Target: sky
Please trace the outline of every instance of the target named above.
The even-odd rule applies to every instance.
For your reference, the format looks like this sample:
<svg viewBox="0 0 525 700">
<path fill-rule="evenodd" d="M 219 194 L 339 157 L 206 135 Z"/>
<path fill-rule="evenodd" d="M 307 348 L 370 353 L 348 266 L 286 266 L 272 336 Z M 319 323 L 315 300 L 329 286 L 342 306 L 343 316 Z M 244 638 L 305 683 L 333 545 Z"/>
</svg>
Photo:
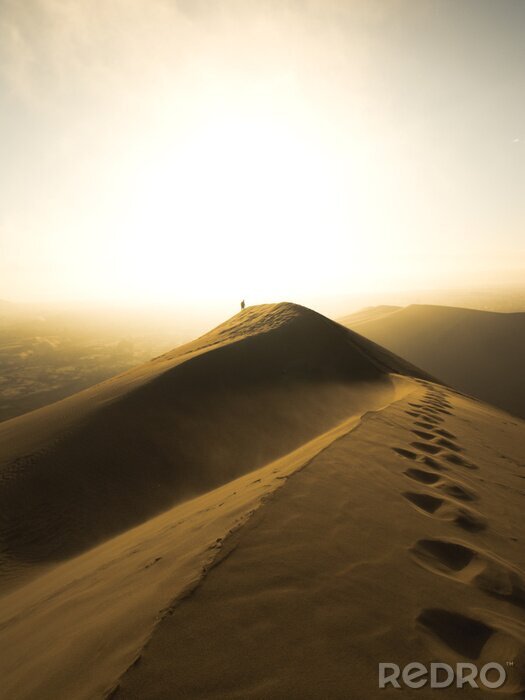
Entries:
<svg viewBox="0 0 525 700">
<path fill-rule="evenodd" d="M 520 0 L 15 0 L 0 0 L 0 299 L 27 300 L 211 304 L 246 298 L 248 304 L 285 299 L 301 302 L 347 294 L 505 283 L 522 279 L 525 261 L 525 3 Z"/>
</svg>

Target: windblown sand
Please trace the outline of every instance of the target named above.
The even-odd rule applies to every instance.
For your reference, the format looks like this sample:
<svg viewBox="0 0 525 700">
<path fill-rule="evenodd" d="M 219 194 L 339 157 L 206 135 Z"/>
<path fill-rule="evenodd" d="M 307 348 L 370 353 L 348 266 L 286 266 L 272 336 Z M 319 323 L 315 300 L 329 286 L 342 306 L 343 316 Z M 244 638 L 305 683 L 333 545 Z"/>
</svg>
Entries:
<svg viewBox="0 0 525 700">
<path fill-rule="evenodd" d="M 512 662 L 503 697 L 525 691 L 524 422 L 437 384 L 407 364 L 323 318 L 289 304 L 254 309 L 194 345 L 76 398 L 76 403 L 61 404 L 0 425 L 7 446 L 2 486 L 6 504 L 28 497 L 34 510 L 22 510 L 25 520 L 8 508 L 2 522 L 4 593 L 0 600 L 0 666 L 3 694 L 10 699 L 150 698 L 362 698 L 391 696 L 395 691 L 377 689 L 378 662 L 486 661 Z M 133 429 L 148 436 L 142 451 L 124 451 L 126 434 L 133 443 Z M 189 379 L 178 376 L 188 358 L 205 357 Z M 74 440 L 93 447 L 87 454 L 101 459 L 105 469 L 82 458 Z M 22 456 L 26 426 L 33 426 L 33 456 Z M 115 464 L 104 458 L 104 449 L 115 442 L 124 450 Z M 447 689 L 446 696 L 480 697 L 480 691 Z M 147 508 L 141 503 L 141 489 L 148 479 L 159 487 L 144 494 Z M 203 371 L 210 380 L 195 388 L 201 407 L 190 388 Z M 414 697 L 433 697 L 437 690 L 402 691 Z M 186 438 L 183 447 L 170 437 L 170 425 Z M 146 451 L 151 445 L 165 469 L 159 470 Z M 61 508 L 74 485 L 74 508 Z M 37 498 L 30 488 L 59 488 Z M 160 448 L 176 452 L 173 465 Z M 168 410 L 171 421 L 154 430 Z M 315 331 L 315 343 L 304 349 L 309 335 Z M 200 458 L 187 461 L 192 446 Z"/>
</svg>

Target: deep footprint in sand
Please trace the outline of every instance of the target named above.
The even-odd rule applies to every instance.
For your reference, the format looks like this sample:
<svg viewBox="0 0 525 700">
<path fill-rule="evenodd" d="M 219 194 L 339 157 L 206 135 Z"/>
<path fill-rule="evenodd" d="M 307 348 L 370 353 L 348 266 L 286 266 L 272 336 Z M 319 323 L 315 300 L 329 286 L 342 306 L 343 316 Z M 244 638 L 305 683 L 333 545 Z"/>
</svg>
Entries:
<svg viewBox="0 0 525 700">
<path fill-rule="evenodd" d="M 468 501 L 473 501 L 478 499 L 477 495 L 472 491 L 456 483 L 447 480 L 438 486 L 443 492 L 449 496 L 459 500 Z"/>
<path fill-rule="evenodd" d="M 417 460 L 432 468 L 438 471 L 448 471 L 448 468 L 441 464 L 439 461 L 432 457 L 427 455 L 423 455 L 417 458 L 419 459 Z"/>
<path fill-rule="evenodd" d="M 473 586 L 496 598 L 506 601 L 521 608 L 525 608 L 525 583 L 523 573 L 503 560 L 497 558 L 490 554 L 474 548 L 464 543 L 449 540 L 435 539 L 421 539 L 411 548 L 410 552 L 414 560 L 424 568 L 457 581 L 464 584 Z"/>
<path fill-rule="evenodd" d="M 410 478 L 419 482 L 427 484 L 433 484 L 437 482 L 441 477 L 437 474 L 415 468 L 410 468 L 403 473 Z"/>
<path fill-rule="evenodd" d="M 448 610 L 436 608 L 423 609 L 417 619 L 419 625 L 432 634 L 458 654 L 467 658 L 474 660 L 480 657 L 483 647 L 493 634 L 493 629 L 489 626 L 482 622 Z"/>
<path fill-rule="evenodd" d="M 432 400 L 426 400 L 425 403 L 439 409 L 444 409 L 448 410 L 452 409 L 452 407 L 450 403 L 442 401 Z"/>
<path fill-rule="evenodd" d="M 416 441 L 411 443 L 413 447 L 424 452 L 435 455 L 440 452 L 442 448 L 438 446 L 424 442 L 420 442 Z"/>
<path fill-rule="evenodd" d="M 425 440 L 426 440 L 430 441 L 435 439 L 437 437 L 433 434 L 425 431 L 419 430 L 412 430 L 413 433 L 417 436 Z"/>
<path fill-rule="evenodd" d="M 402 448 L 394 447 L 393 450 L 395 452 L 399 455 L 407 459 L 413 460 L 417 459 L 417 455 L 415 452 Z"/>
<path fill-rule="evenodd" d="M 470 509 L 463 507 L 458 509 L 457 517 L 454 518 L 454 523 L 462 529 L 472 533 L 480 532 L 487 529 L 488 525 L 486 519 L 481 516 Z"/>
<path fill-rule="evenodd" d="M 447 449 L 452 450 L 456 452 L 460 452 L 463 451 L 463 448 L 451 441 L 446 438 L 442 437 L 437 440 L 437 444 L 438 444 Z"/>
<path fill-rule="evenodd" d="M 457 436 L 450 432 L 444 429 L 436 429 L 435 432 L 443 437 L 448 439 L 453 440 L 457 439 Z"/>
<path fill-rule="evenodd" d="M 423 412 L 435 415 L 439 414 L 438 413 L 438 409 L 433 407 L 426 404 L 422 407 L 422 410 Z"/>
<path fill-rule="evenodd" d="M 433 407 L 439 408 L 450 409 L 453 407 L 452 406 L 448 401 L 440 399 L 426 398 L 424 401 L 425 404 L 435 406 Z"/>
<path fill-rule="evenodd" d="M 444 421 L 444 419 L 438 415 L 434 413 L 423 410 L 420 415 L 424 420 L 430 422 L 434 424 L 442 424 Z"/>
<path fill-rule="evenodd" d="M 474 501 L 478 499 L 477 495 L 474 491 L 455 481 L 450 479 L 446 476 L 425 470 L 413 467 L 405 470 L 404 474 L 410 478 L 424 484 L 433 486 L 441 492 L 454 499 L 464 501 Z"/>
<path fill-rule="evenodd" d="M 436 411 L 436 410 L 431 407 L 425 407 L 420 411 L 423 413 L 429 416 L 429 419 L 430 418 L 439 422 L 443 422 L 445 419 L 439 415 Z"/>
<path fill-rule="evenodd" d="M 429 402 L 425 402 L 422 410 L 424 410 L 435 414 L 453 415 L 452 411 L 448 409 L 434 404 Z"/>
<path fill-rule="evenodd" d="M 455 578 L 458 573 L 462 571 L 473 561 L 475 554 L 471 548 L 459 543 L 448 540 L 432 539 L 420 539 L 409 550 L 411 555 L 417 563 L 427 569 L 440 574 L 452 575 Z"/>
<path fill-rule="evenodd" d="M 478 466 L 470 462 L 460 455 L 455 453 L 449 453 L 442 455 L 445 460 L 452 464 L 466 468 L 472 470 L 476 470 L 480 468 Z"/>
<path fill-rule="evenodd" d="M 444 501 L 443 499 L 425 493 L 405 492 L 402 495 L 418 508 L 428 513 L 433 514 L 443 505 Z"/>
<path fill-rule="evenodd" d="M 416 623 L 419 630 L 427 640 L 438 656 L 441 656 L 444 647 L 447 654 L 451 651 L 460 656 L 477 662 L 478 667 L 488 663 L 498 663 L 506 669 L 506 678 L 503 689 L 506 695 L 514 695 L 522 692 L 525 687 L 525 628 L 522 623 L 511 623 L 508 618 L 480 610 L 478 614 L 486 619 L 471 617 L 460 612 L 439 608 L 424 608 L 418 616 Z"/>
<path fill-rule="evenodd" d="M 452 522 L 462 529 L 472 533 L 479 532 L 487 528 L 487 522 L 485 518 L 475 511 L 470 508 L 461 505 L 448 498 L 443 498 L 426 493 L 418 492 L 406 492 L 401 495 L 406 499 L 420 512 L 442 520 Z"/>
<path fill-rule="evenodd" d="M 443 419 L 439 417 L 433 416 L 435 415 L 426 414 L 422 413 L 420 416 L 423 420 L 427 422 L 432 424 L 433 427 L 439 426 L 443 423 Z"/>
<path fill-rule="evenodd" d="M 415 421 L 414 424 L 415 425 L 426 430 L 433 430 L 435 427 L 432 423 L 428 422 L 420 421 Z M 438 430 L 436 430 L 436 432 L 441 432 Z"/>
</svg>

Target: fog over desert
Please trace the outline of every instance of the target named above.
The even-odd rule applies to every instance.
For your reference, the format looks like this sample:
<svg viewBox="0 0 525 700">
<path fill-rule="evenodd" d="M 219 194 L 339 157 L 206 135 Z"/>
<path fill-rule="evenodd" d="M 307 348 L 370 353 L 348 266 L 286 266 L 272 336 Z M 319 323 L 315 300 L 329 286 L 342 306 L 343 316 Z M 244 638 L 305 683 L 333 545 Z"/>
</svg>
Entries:
<svg viewBox="0 0 525 700">
<path fill-rule="evenodd" d="M 78 0 L 0 0 L 0 434 L 0 700 L 354 700 L 390 698 L 525 698 L 525 4 L 512 0 Z"/>
</svg>

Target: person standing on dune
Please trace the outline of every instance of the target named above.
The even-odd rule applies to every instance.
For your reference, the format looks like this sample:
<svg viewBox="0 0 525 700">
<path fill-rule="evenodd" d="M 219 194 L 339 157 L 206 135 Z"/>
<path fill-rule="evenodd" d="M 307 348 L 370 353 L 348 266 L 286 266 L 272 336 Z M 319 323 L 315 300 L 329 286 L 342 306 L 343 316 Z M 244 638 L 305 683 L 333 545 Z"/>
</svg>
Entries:
<svg viewBox="0 0 525 700">
<path fill-rule="evenodd" d="M 241 302 L 241 311 L 245 309 L 245 301 L 244 298 Z"/>
</svg>

